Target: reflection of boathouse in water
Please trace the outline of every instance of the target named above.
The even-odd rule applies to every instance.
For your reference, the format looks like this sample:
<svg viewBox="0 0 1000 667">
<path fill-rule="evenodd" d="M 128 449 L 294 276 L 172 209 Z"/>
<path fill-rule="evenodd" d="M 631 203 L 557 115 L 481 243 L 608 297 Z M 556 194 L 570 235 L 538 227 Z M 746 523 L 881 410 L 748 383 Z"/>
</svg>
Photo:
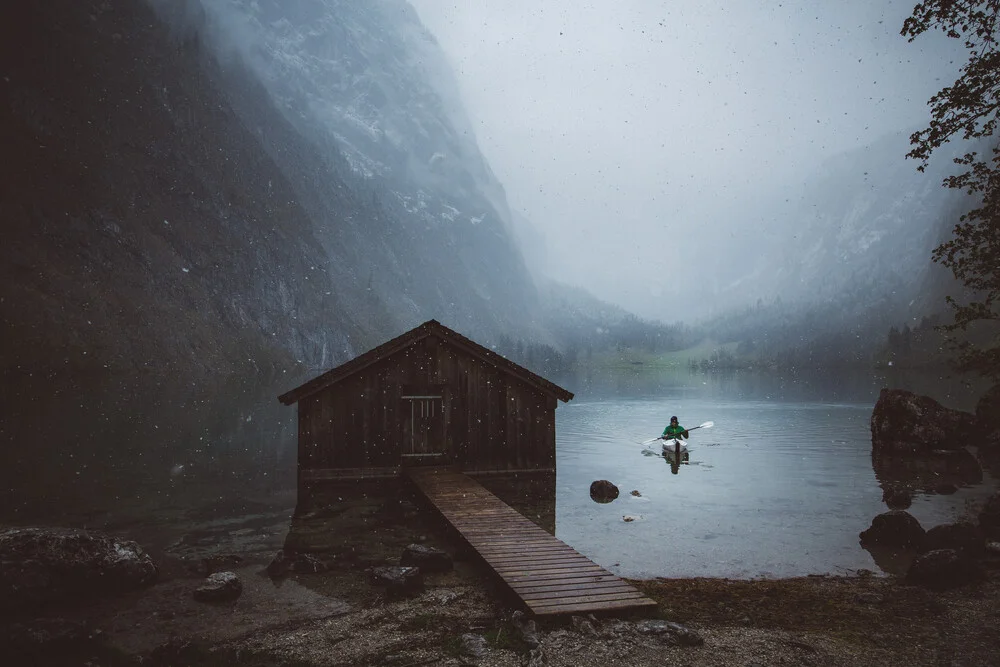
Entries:
<svg viewBox="0 0 1000 667">
<path fill-rule="evenodd" d="M 570 401 L 573 394 L 431 319 L 423 324 L 278 397 L 285 405 L 298 404 L 298 479 L 300 495 L 322 481 L 347 481 L 397 477 L 406 465 L 450 465 L 471 476 L 502 475 L 548 475 L 555 479 L 555 411 L 558 401 Z"/>
</svg>

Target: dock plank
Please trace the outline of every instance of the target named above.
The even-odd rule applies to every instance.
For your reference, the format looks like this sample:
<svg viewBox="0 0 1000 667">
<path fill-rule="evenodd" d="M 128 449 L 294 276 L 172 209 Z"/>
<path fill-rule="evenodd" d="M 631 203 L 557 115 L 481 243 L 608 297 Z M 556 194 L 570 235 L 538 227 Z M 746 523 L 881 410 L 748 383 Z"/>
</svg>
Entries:
<svg viewBox="0 0 1000 667">
<path fill-rule="evenodd" d="M 405 472 L 420 491 L 521 600 L 530 611 L 537 615 L 554 615 L 609 611 L 621 611 L 652 607 L 655 603 L 625 581 L 601 567 L 520 514 L 468 476 L 451 469 L 435 467 L 411 467 Z"/>
</svg>

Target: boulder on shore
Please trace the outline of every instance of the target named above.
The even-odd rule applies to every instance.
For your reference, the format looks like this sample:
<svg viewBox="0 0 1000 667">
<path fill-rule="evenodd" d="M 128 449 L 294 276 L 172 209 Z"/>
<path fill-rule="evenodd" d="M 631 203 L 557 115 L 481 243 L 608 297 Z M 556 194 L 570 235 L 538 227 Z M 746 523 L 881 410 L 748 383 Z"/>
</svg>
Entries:
<svg viewBox="0 0 1000 667">
<path fill-rule="evenodd" d="M 914 560 L 905 577 L 908 582 L 934 589 L 942 590 L 957 587 L 982 580 L 983 574 L 981 566 L 970 556 L 960 551 L 952 549 L 938 549 L 921 554 Z"/>
<path fill-rule="evenodd" d="M 920 552 L 926 552 L 943 549 L 950 549 L 965 553 L 971 556 L 977 556 L 983 553 L 985 549 L 985 538 L 977 526 L 968 521 L 960 521 L 955 523 L 938 525 L 927 531 L 920 547 Z"/>
<path fill-rule="evenodd" d="M 895 547 L 916 549 L 922 544 L 925 537 L 925 531 L 919 523 L 917 519 L 904 510 L 890 510 L 873 518 L 871 527 L 859 534 L 862 545 L 875 545 L 885 547 Z"/>
<path fill-rule="evenodd" d="M 871 419 L 872 445 L 873 459 L 885 455 L 929 455 L 935 450 L 956 450 L 962 448 L 979 433 L 976 417 L 972 414 L 946 408 L 930 397 L 920 396 L 908 391 L 883 388 L 875 405 Z"/>
<path fill-rule="evenodd" d="M 612 501 L 619 497 L 619 491 L 618 487 L 608 480 L 595 480 L 590 487 L 590 496 L 596 502 L 607 503 Z"/>
<path fill-rule="evenodd" d="M 28 527 L 7 529 L 0 532 L 0 611 L 15 609 L 36 609 L 46 605 L 71 600 L 80 601 L 139 588 L 155 582 L 158 574 L 157 566 L 149 555 L 134 541 L 123 540 L 101 533 L 70 529 Z"/>
<path fill-rule="evenodd" d="M 212 573 L 204 580 L 203 584 L 193 591 L 194 599 L 205 602 L 222 602 L 234 600 L 240 596 L 243 588 L 242 583 L 238 576 L 230 571 Z"/>
</svg>

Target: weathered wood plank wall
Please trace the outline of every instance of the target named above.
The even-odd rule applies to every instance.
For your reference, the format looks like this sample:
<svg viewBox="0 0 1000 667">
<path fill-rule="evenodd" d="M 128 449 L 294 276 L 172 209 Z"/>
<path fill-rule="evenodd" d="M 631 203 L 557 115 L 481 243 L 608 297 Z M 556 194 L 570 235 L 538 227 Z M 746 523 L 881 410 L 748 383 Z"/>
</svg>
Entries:
<svg viewBox="0 0 1000 667">
<path fill-rule="evenodd" d="M 429 445 L 445 453 L 447 461 L 459 464 L 465 470 L 481 472 L 555 468 L 555 398 L 485 362 L 432 336 L 380 361 L 300 401 L 299 461 L 301 470 L 391 468 L 398 465 L 410 446 L 411 408 L 407 395 L 440 395 L 440 415 L 434 411 L 434 418 L 444 420 L 438 442 Z"/>
</svg>

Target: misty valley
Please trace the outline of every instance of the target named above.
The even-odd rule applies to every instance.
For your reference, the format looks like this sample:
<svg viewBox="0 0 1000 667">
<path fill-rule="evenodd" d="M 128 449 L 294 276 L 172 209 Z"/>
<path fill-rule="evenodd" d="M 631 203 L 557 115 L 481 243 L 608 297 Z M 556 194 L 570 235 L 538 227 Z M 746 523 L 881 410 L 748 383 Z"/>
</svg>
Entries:
<svg viewBox="0 0 1000 667">
<path fill-rule="evenodd" d="M 0 652 L 20 664 L 191 665 L 660 664 L 987 664 L 995 657 L 1000 541 L 1000 384 L 995 182 L 996 26 L 977 31 L 969 69 L 958 71 L 970 46 L 942 32 L 954 18 L 933 1 L 907 11 L 889 4 L 670 7 L 639 3 L 581 9 L 570 3 L 453 5 L 426 0 L 59 0 L 6 3 L 0 11 L 0 221 L 0 443 Z M 485 522 L 468 531 L 419 484 L 415 466 L 469 474 L 457 516 Z M 974 94 L 932 96 L 959 74 L 990 83 Z M 515 529 L 496 518 L 511 508 L 532 525 Z M 670 416 L 689 429 L 668 450 Z"/>
</svg>

